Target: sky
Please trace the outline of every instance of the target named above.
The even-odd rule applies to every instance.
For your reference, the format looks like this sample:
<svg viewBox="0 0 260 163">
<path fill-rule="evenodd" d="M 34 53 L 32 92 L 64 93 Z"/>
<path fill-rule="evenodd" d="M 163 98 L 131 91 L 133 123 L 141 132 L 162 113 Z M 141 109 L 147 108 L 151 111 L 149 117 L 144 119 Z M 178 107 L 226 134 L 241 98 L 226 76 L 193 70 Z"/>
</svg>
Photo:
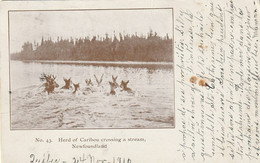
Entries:
<svg viewBox="0 0 260 163">
<path fill-rule="evenodd" d="M 56 41 L 57 37 L 68 38 L 78 38 L 91 37 L 95 35 L 104 36 L 107 32 L 110 36 L 114 36 L 114 30 L 117 36 L 118 33 L 133 34 L 137 32 L 138 36 L 142 34 L 146 35 L 150 30 L 157 32 L 159 36 L 163 37 L 168 33 L 171 39 L 172 37 L 173 26 L 172 9 L 147 9 L 143 10 L 95 10 L 73 11 L 21 11 L 9 12 L 9 19 L 10 27 L 9 25 L 10 37 L 10 49 L 11 53 L 20 52 L 23 44 L 28 41 L 32 43 L 35 41 L 40 43 L 43 36 L 46 40 L 50 37 Z"/>
</svg>

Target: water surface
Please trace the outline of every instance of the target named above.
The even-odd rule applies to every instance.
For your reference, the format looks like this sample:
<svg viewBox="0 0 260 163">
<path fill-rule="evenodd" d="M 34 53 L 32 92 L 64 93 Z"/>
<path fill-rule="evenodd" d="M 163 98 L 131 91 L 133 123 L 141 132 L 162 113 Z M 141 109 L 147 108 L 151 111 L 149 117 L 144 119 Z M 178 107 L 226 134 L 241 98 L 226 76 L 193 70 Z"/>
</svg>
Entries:
<svg viewBox="0 0 260 163">
<path fill-rule="evenodd" d="M 33 62 L 11 61 L 11 129 L 55 129 L 96 128 L 163 128 L 174 127 L 174 97 L 173 70 L 167 66 L 151 67 L 143 65 L 135 66 L 123 66 L 114 64 L 112 65 L 71 64 L 45 63 Z M 56 80 L 60 87 L 55 89 L 54 93 L 48 95 L 41 86 L 43 82 L 39 78 L 42 73 L 53 74 L 57 77 Z M 125 81 L 130 80 L 128 85 L 135 93 L 131 94 L 123 91 L 119 88 L 116 89 L 116 95 L 109 95 L 110 87 L 108 82 L 112 80 L 111 75 L 118 76 L 117 82 L 120 84 L 121 80 Z M 68 78 L 71 77 L 73 83 L 80 83 L 80 89 L 76 94 L 72 94 L 73 90 L 66 90 L 60 89 L 64 84 L 63 78 Z M 86 86 L 85 79 L 91 78 L 94 84 L 91 92 L 86 90 Z M 95 81 L 94 74 L 99 78 L 104 73 L 102 85 L 98 88 Z"/>
</svg>

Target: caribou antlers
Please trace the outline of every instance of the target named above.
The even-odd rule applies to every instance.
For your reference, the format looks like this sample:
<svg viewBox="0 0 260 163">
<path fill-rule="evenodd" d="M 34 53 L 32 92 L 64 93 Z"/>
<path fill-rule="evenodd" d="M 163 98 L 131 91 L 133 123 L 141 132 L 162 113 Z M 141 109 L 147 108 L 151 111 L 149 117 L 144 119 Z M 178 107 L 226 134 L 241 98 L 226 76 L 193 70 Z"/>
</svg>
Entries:
<svg viewBox="0 0 260 163">
<path fill-rule="evenodd" d="M 119 85 L 116 80 L 117 80 L 118 75 L 117 77 L 116 75 L 115 78 L 112 74 L 112 78 L 114 85 L 115 83 L 115 87 L 116 89 Z"/>
<path fill-rule="evenodd" d="M 99 87 L 102 82 L 104 73 L 103 75 L 102 73 L 102 76 L 101 76 L 99 81 L 96 76 L 95 74 L 94 76 L 98 85 Z"/>
<path fill-rule="evenodd" d="M 86 79 L 85 81 L 88 87 L 89 86 L 93 86 L 93 84 L 91 80 L 92 79 Z"/>
</svg>

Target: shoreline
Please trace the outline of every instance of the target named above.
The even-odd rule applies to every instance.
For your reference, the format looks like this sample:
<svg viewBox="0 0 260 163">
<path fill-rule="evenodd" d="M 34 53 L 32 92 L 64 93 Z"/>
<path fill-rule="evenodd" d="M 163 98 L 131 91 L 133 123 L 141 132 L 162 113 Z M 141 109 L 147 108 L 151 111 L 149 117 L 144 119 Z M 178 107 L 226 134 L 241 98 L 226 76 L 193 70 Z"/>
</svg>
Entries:
<svg viewBox="0 0 260 163">
<path fill-rule="evenodd" d="M 173 62 L 149 62 L 123 61 L 75 61 L 69 60 L 71 61 L 57 60 L 10 60 L 13 61 L 18 61 L 28 63 L 35 63 L 52 64 L 73 64 L 86 65 L 103 66 L 116 66 L 133 67 L 154 67 L 165 67 L 172 68 L 173 66 Z"/>
</svg>

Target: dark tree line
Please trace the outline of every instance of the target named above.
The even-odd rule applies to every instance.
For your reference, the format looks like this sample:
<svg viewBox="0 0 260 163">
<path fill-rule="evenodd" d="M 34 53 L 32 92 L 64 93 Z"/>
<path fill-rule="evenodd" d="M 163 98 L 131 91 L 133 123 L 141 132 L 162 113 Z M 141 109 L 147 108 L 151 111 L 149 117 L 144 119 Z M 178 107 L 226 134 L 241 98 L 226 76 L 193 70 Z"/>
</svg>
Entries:
<svg viewBox="0 0 260 163">
<path fill-rule="evenodd" d="M 109 37 L 107 33 L 105 37 L 94 36 L 91 38 L 88 37 L 76 39 L 63 39 L 58 37 L 56 41 L 53 41 L 51 38 L 45 39 L 43 37 L 40 44 L 35 42 L 34 43 L 26 42 L 22 47 L 22 51 L 18 53 L 12 54 L 11 58 L 14 60 L 72 60 L 95 61 L 148 61 L 155 62 L 160 61 L 171 62 L 173 61 L 172 46 L 172 39 L 169 38 L 168 34 L 164 37 L 158 36 L 156 32 L 150 31 L 145 37 L 144 35 L 138 36 L 137 34 L 131 35 L 127 34 L 123 35 L 119 32 L 119 39 L 114 35 L 113 37 Z"/>
</svg>

